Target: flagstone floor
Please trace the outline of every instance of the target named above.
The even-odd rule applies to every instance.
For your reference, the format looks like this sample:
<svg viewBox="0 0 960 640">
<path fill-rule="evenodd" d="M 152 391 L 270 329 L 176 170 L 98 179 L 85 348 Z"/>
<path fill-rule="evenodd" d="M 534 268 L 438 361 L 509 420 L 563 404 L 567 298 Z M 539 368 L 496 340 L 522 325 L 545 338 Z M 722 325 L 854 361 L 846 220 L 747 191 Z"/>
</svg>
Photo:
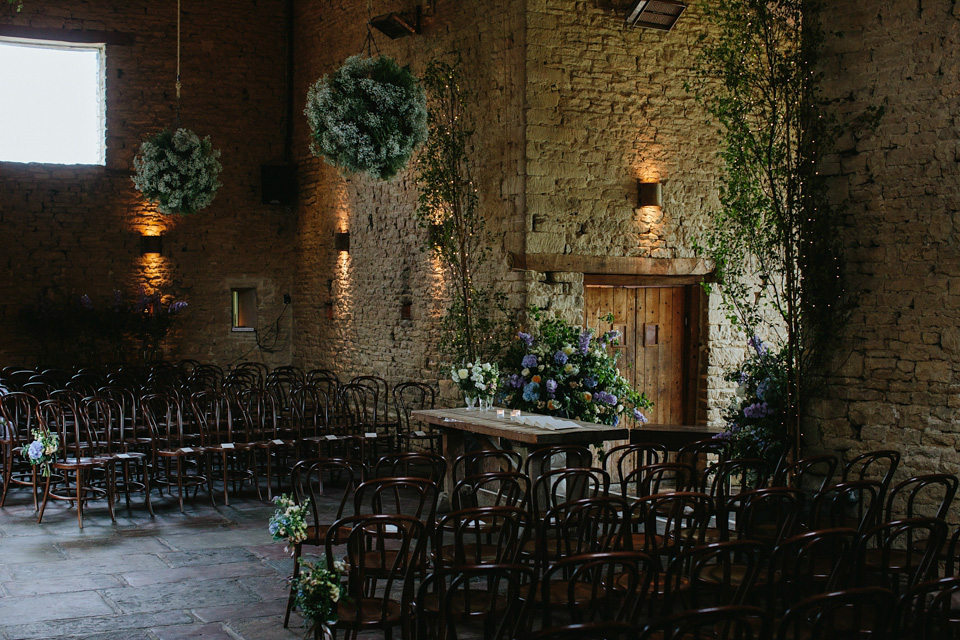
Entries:
<svg viewBox="0 0 960 640">
<path fill-rule="evenodd" d="M 173 497 L 153 498 L 156 517 L 152 519 L 136 498 L 131 509 L 118 505 L 116 523 L 111 522 L 104 504 L 91 503 L 84 511 L 84 530 L 78 528 L 75 510 L 63 503 L 48 504 L 43 523 L 38 526 L 29 490 L 13 488 L 0 515 L 0 640 L 62 638 L 91 640 L 136 639 L 167 640 L 192 638 L 246 640 L 300 639 L 304 634 L 300 617 L 294 613 L 288 630 L 282 627 L 292 561 L 279 542 L 271 541 L 266 524 L 275 507 L 253 498 L 231 497 L 231 505 L 214 507 L 203 493 L 189 500 L 182 515 Z"/>
</svg>

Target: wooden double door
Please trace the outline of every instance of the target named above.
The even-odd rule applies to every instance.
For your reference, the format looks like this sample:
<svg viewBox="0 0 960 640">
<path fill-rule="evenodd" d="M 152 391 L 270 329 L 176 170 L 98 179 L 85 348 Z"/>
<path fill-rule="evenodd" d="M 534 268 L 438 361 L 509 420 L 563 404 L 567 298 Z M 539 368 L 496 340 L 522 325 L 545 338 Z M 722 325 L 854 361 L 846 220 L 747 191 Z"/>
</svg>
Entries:
<svg viewBox="0 0 960 640">
<path fill-rule="evenodd" d="M 622 374 L 629 379 L 635 389 L 646 394 L 655 405 L 645 413 L 651 424 L 691 425 L 696 423 L 697 383 L 699 370 L 701 291 L 700 285 L 658 286 L 629 286 L 607 285 L 595 282 L 586 284 L 584 324 L 601 332 L 613 329 L 621 331 L 619 366 Z M 605 323 L 599 319 L 613 313 L 614 323 Z"/>
</svg>

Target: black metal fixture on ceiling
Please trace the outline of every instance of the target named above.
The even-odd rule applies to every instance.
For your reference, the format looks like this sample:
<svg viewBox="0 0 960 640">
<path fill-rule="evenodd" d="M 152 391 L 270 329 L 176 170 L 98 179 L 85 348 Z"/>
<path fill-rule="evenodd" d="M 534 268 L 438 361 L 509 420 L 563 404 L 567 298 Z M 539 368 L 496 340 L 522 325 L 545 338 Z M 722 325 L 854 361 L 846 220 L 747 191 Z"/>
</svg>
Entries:
<svg viewBox="0 0 960 640">
<path fill-rule="evenodd" d="M 677 0 L 634 0 L 627 11 L 625 22 L 629 25 L 668 31 L 674 26 L 686 7 L 686 4 Z"/>
</svg>

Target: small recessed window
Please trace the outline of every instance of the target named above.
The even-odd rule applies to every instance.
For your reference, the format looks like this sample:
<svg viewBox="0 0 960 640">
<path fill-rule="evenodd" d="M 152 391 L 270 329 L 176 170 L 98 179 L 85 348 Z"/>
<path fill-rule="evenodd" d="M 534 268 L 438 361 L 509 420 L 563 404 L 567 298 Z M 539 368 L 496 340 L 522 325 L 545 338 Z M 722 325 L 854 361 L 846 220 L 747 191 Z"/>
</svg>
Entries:
<svg viewBox="0 0 960 640">
<path fill-rule="evenodd" d="M 0 85 L 3 97 L 0 101 L 0 161 L 35 163 L 105 165 L 105 91 L 104 72 L 105 50 L 103 44 L 78 44 L 16 39 L 0 39 Z"/>
<path fill-rule="evenodd" d="M 257 297 L 255 288 L 237 288 L 231 290 L 232 294 L 232 330 L 240 332 L 245 331 L 254 331 L 256 326 L 257 318 Z"/>
</svg>

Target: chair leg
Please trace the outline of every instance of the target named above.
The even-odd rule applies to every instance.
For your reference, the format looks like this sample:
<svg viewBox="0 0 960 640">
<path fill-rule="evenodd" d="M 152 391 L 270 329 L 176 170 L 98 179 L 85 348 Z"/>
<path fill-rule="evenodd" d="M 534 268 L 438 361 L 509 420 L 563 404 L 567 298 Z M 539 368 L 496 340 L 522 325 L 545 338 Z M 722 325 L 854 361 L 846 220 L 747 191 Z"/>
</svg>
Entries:
<svg viewBox="0 0 960 640">
<path fill-rule="evenodd" d="M 182 472 L 181 458 L 178 456 L 176 459 L 177 485 L 178 487 L 178 496 L 179 506 L 181 513 L 184 513 L 184 505 L 182 475 L 181 470 Z"/>
<path fill-rule="evenodd" d="M 155 516 L 153 509 L 150 495 L 151 491 L 149 470 L 147 467 L 146 458 L 143 461 L 143 479 L 145 499 L 146 507 L 152 518 Z"/>
<path fill-rule="evenodd" d="M 272 457 L 270 448 L 266 448 L 264 449 L 266 456 L 266 474 L 267 488 L 268 500 L 272 500 Z"/>
<path fill-rule="evenodd" d="M 229 478 L 228 457 L 226 451 L 222 451 L 222 464 L 223 486 L 223 494 L 225 506 L 229 506 L 228 490 Z M 212 468 L 210 476 L 212 477 Z"/>
<path fill-rule="evenodd" d="M 83 491 L 83 470 L 78 468 L 76 473 L 77 477 L 77 489 L 76 493 L 77 497 L 77 510 L 79 529 L 83 528 L 82 520 L 83 514 L 83 504 L 84 500 Z"/>
<path fill-rule="evenodd" d="M 130 508 L 130 492 L 129 469 L 129 460 L 122 461 L 125 495 L 126 506 L 129 511 Z"/>
<path fill-rule="evenodd" d="M 299 575 L 300 571 L 300 566 L 299 561 L 302 551 L 302 545 L 298 543 L 295 545 L 294 554 L 294 565 L 293 574 L 291 580 L 290 590 L 284 620 L 284 628 L 288 628 L 290 615 L 294 607 L 295 599 L 295 582 Z"/>
<path fill-rule="evenodd" d="M 111 464 L 106 470 L 106 491 L 107 495 L 108 509 L 112 522 L 116 523 L 114 503 L 115 499 L 116 475 L 116 471 L 115 466 Z M 129 505 L 129 487 L 124 487 L 127 491 L 128 507 Z"/>
<path fill-rule="evenodd" d="M 50 489 L 51 477 L 47 475 L 46 479 L 44 493 L 44 497 L 39 513 L 37 522 L 40 524 L 46 508 L 50 494 Z"/>
</svg>

